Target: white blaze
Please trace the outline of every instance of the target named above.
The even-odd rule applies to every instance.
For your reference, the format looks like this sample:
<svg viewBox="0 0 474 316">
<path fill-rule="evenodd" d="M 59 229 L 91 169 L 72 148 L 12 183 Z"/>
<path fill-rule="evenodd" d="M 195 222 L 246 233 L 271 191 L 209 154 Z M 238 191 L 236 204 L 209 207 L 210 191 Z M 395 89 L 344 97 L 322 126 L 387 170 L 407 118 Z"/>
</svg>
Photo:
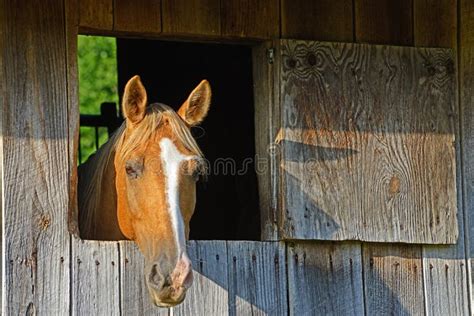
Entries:
<svg viewBox="0 0 474 316">
<path fill-rule="evenodd" d="M 169 138 L 163 138 L 160 142 L 162 164 L 165 177 L 166 191 L 166 195 L 172 224 L 180 256 L 186 253 L 185 242 L 185 233 L 184 224 L 180 208 L 179 197 L 179 182 L 180 166 L 182 162 L 193 158 L 193 156 L 189 156 L 183 155 Z"/>
</svg>

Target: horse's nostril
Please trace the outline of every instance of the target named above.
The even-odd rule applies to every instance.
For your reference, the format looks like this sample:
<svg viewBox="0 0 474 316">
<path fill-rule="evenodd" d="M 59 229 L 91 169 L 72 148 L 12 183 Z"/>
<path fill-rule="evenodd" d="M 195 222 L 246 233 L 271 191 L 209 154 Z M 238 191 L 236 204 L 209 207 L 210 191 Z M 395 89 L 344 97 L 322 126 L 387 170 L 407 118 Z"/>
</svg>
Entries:
<svg viewBox="0 0 474 316">
<path fill-rule="evenodd" d="M 156 289 L 158 290 L 162 290 L 172 285 L 172 280 L 170 275 L 165 276 L 160 273 L 158 269 L 158 265 L 154 264 L 151 268 L 148 278 L 149 283 Z"/>
<path fill-rule="evenodd" d="M 149 275 L 149 279 L 150 283 L 154 284 L 155 285 L 159 285 L 161 277 L 160 276 L 158 272 L 157 266 L 155 263 L 152 267 Z"/>
</svg>

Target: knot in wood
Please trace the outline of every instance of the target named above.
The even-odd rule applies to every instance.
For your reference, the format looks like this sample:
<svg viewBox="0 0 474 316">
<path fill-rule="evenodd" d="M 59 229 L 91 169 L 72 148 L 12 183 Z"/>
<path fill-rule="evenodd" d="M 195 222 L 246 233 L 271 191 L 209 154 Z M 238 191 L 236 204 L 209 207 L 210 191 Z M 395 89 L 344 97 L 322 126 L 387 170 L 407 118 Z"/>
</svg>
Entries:
<svg viewBox="0 0 474 316">
<path fill-rule="evenodd" d="M 315 66 L 317 62 L 317 59 L 314 53 L 309 53 L 307 56 L 307 61 L 310 66 Z"/>
<path fill-rule="evenodd" d="M 293 58 L 289 58 L 287 61 L 287 67 L 291 69 L 295 68 L 297 64 L 297 61 Z"/>
</svg>

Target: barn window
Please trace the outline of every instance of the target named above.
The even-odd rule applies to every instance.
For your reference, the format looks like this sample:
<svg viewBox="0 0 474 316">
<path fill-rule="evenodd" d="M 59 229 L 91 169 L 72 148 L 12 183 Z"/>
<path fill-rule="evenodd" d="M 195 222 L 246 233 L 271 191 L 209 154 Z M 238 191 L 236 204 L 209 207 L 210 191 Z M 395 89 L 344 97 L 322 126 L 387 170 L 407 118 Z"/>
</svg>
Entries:
<svg viewBox="0 0 474 316">
<path fill-rule="evenodd" d="M 208 160 L 211 167 L 207 181 L 198 184 L 196 210 L 191 223 L 191 239 L 219 239 L 228 240 L 237 239 L 258 240 L 260 236 L 260 218 L 255 160 L 254 103 L 252 69 L 252 50 L 251 46 L 176 42 L 155 40 L 105 38 L 90 36 L 84 38 L 80 36 L 79 43 L 98 39 L 100 43 L 105 42 L 109 45 L 116 45 L 116 57 L 113 64 L 108 58 L 103 64 L 100 58 L 100 51 L 97 55 L 99 67 L 93 67 L 85 62 L 81 62 L 81 53 L 79 49 L 81 120 L 81 154 L 83 163 L 92 145 L 100 145 L 117 126 L 118 116 L 116 110 L 127 80 L 138 73 L 147 89 L 148 101 L 165 103 L 177 110 L 193 88 L 203 79 L 207 79 L 211 83 L 213 95 L 209 115 L 200 127 L 193 128 L 192 132 Z M 104 95 L 102 85 L 94 85 L 94 80 L 101 84 L 103 80 L 106 75 L 108 82 L 112 79 L 118 88 L 106 86 L 104 90 L 112 92 Z M 82 104 L 92 105 L 95 115 L 82 109 L 90 110 Z M 90 94 L 96 98 L 91 102 Z M 89 146 L 82 145 L 85 141 Z M 91 129 L 88 135 L 86 129 Z"/>
<path fill-rule="evenodd" d="M 278 40 L 248 45 L 173 42 L 167 40 L 117 39 L 117 69 L 118 93 L 122 92 L 126 81 L 135 74 L 140 74 L 148 90 L 149 100 L 168 104 L 177 109 L 199 80 L 206 78 L 212 83 L 213 99 L 210 113 L 201 128 L 194 128 L 193 132 L 210 162 L 212 171 L 208 182 L 199 186 L 196 212 L 191 223 L 191 239 L 244 239 L 283 240 L 288 239 L 327 240 L 359 240 L 376 242 L 451 243 L 457 240 L 454 133 L 455 99 L 455 72 L 452 52 L 448 50 L 286 40 Z"/>
</svg>

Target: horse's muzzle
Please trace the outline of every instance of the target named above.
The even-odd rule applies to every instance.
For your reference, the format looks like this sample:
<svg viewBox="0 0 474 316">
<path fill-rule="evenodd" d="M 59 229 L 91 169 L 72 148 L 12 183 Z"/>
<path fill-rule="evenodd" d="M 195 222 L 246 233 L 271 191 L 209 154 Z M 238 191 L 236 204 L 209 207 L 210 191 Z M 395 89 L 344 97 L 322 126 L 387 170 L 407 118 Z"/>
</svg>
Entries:
<svg viewBox="0 0 474 316">
<path fill-rule="evenodd" d="M 191 286 L 193 279 L 192 267 L 189 258 L 184 254 L 178 261 L 175 267 L 171 273 L 166 271 L 160 271 L 160 265 L 157 263 L 152 265 L 149 273 L 146 279 L 151 298 L 154 304 L 160 307 L 171 307 L 180 304 L 185 298 L 187 289 Z"/>
</svg>

